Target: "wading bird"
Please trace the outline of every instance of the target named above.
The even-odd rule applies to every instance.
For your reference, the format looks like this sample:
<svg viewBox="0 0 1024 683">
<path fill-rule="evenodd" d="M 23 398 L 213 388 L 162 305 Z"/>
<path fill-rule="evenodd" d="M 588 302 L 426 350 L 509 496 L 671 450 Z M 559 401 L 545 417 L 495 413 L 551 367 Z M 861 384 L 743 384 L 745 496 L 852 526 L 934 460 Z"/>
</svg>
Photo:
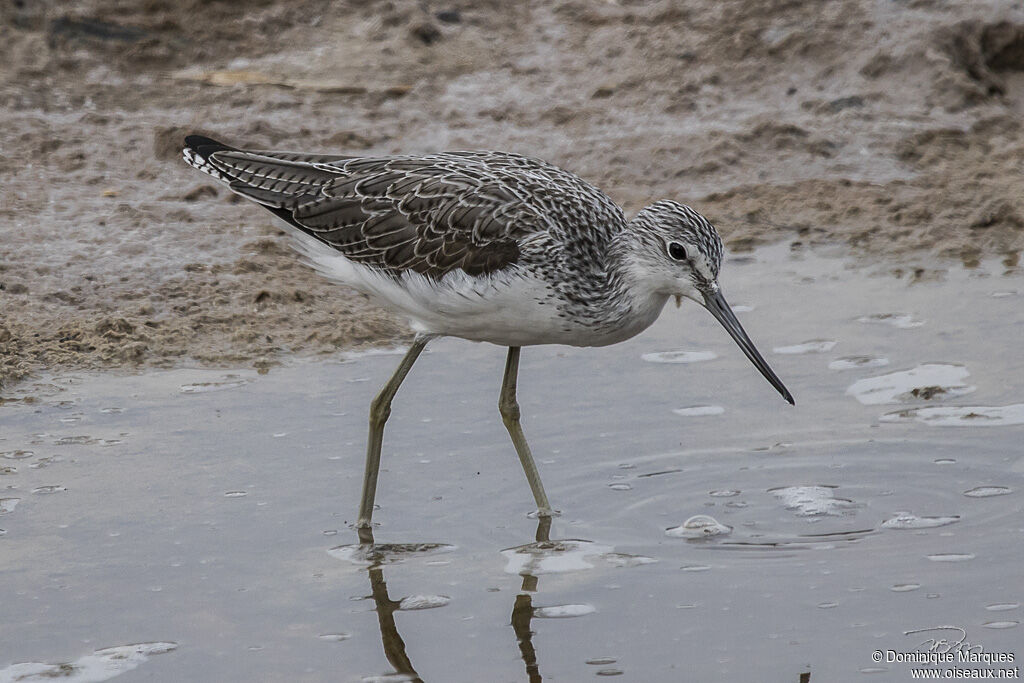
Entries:
<svg viewBox="0 0 1024 683">
<path fill-rule="evenodd" d="M 521 347 L 540 344 L 604 346 L 630 339 L 654 323 L 669 298 L 695 300 L 719 321 L 766 379 L 792 404 L 792 396 L 753 345 L 724 298 L 717 281 L 722 258 L 722 242 L 715 228 L 699 212 L 673 201 L 654 202 L 629 220 L 609 197 L 574 174 L 537 159 L 499 151 L 452 152 L 418 156 L 363 157 L 241 150 L 195 134 L 185 139 L 184 160 L 281 218 L 310 262 L 325 276 L 356 288 L 409 319 L 416 336 L 397 369 L 372 402 L 364 478 L 357 530 L 370 530 L 384 429 L 397 389 L 430 339 L 451 336 L 509 347 L 498 407 L 526 474 L 541 517 L 553 514 L 521 426 L 516 386 Z"/>
</svg>

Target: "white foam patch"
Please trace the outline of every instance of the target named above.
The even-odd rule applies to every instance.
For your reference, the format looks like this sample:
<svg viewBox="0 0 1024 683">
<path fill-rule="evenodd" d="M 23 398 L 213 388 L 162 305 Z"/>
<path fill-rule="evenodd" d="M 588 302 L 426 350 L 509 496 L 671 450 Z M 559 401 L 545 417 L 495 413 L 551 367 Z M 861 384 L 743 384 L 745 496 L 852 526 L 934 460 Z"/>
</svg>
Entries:
<svg viewBox="0 0 1024 683">
<path fill-rule="evenodd" d="M 666 535 L 671 537 L 697 539 L 730 534 L 733 528 L 721 523 L 709 515 L 696 515 L 686 520 L 682 525 L 669 528 L 665 531 Z"/>
<path fill-rule="evenodd" d="M 12 513 L 20 500 L 20 498 L 0 498 L 0 515 Z"/>
<path fill-rule="evenodd" d="M 205 393 L 228 390 L 240 387 L 247 384 L 252 380 L 246 379 L 234 379 L 225 381 L 213 382 L 205 382 L 186 384 L 181 386 L 179 391 L 186 394 Z"/>
<path fill-rule="evenodd" d="M 1010 494 L 1012 490 L 1011 488 L 1003 486 L 978 486 L 963 492 L 963 496 L 979 498 L 991 497 Z"/>
<path fill-rule="evenodd" d="M 646 556 L 623 553 L 610 553 L 603 556 L 603 559 L 610 565 L 616 567 L 634 567 L 657 563 L 657 559 Z"/>
<path fill-rule="evenodd" d="M 897 584 L 892 586 L 890 590 L 894 592 L 908 592 L 916 590 L 920 588 L 920 584 L 912 583 L 906 584 Z"/>
<path fill-rule="evenodd" d="M 938 562 L 960 562 L 975 559 L 976 555 L 973 553 L 939 553 L 935 554 L 927 555 L 926 558 L 931 561 Z"/>
<path fill-rule="evenodd" d="M 588 604 L 568 604 L 534 608 L 534 616 L 540 618 L 570 618 L 584 616 L 596 612 L 596 608 Z"/>
<path fill-rule="evenodd" d="M 359 566 L 370 566 L 397 563 L 406 559 L 434 554 L 451 552 L 456 546 L 439 543 L 395 543 L 391 544 L 363 544 L 338 546 L 330 549 L 326 552 L 333 558 Z"/>
<path fill-rule="evenodd" d="M 924 400 L 963 395 L 975 391 L 976 387 L 963 384 L 962 380 L 970 375 L 969 371 L 962 365 L 930 363 L 919 365 L 912 369 L 859 380 L 848 387 L 845 394 L 853 396 L 863 405 L 876 405 L 897 403 L 910 400 Z"/>
<path fill-rule="evenodd" d="M 982 624 L 983 627 L 993 629 L 1003 629 L 1014 628 L 1019 625 L 1019 621 L 1013 620 L 1007 620 L 1005 621 L 996 621 L 986 622 Z"/>
<path fill-rule="evenodd" d="M 792 486 L 770 490 L 786 508 L 801 516 L 836 516 L 848 514 L 857 506 L 853 501 L 835 497 L 834 488 L 823 486 Z"/>
<path fill-rule="evenodd" d="M 438 608 L 448 605 L 451 601 L 450 597 L 442 595 L 414 595 L 401 599 L 399 609 L 406 611 L 411 611 Z"/>
<path fill-rule="evenodd" d="M 898 515 L 885 521 L 880 525 L 884 528 L 898 530 L 909 530 L 933 528 L 950 525 L 960 520 L 959 515 L 943 516 L 919 516 L 905 512 Z"/>
<path fill-rule="evenodd" d="M 565 540 L 531 544 L 501 551 L 508 560 L 504 572 L 517 575 L 533 575 L 566 573 L 584 570 L 593 568 L 592 558 L 601 557 L 613 552 L 613 547 L 582 540 Z"/>
<path fill-rule="evenodd" d="M 647 353 L 640 356 L 643 361 L 654 363 L 667 363 L 671 364 L 680 363 L 691 363 L 712 360 L 718 357 L 714 351 L 681 351 L 674 351 Z"/>
<path fill-rule="evenodd" d="M 723 414 L 725 411 L 722 406 L 712 405 L 700 405 L 672 410 L 674 414 L 686 417 L 690 417 L 711 416 Z"/>
<path fill-rule="evenodd" d="M 861 368 L 870 368 L 887 366 L 890 362 L 888 358 L 883 357 L 861 356 L 849 356 L 836 359 L 828 364 L 829 370 L 845 370 Z"/>
<path fill-rule="evenodd" d="M 905 313 L 881 313 L 864 316 L 857 319 L 858 322 L 869 324 L 886 324 L 901 329 L 909 329 L 919 327 L 924 325 L 924 321 L 917 319 L 913 315 Z"/>
<path fill-rule="evenodd" d="M 386 674 L 365 676 L 360 679 L 360 683 L 404 683 L 417 681 L 421 680 L 416 675 L 412 674 L 396 672 L 391 672 Z"/>
<path fill-rule="evenodd" d="M 834 340 L 828 340 L 816 339 L 789 346 L 774 347 L 773 352 L 777 354 L 790 355 L 795 355 L 817 353 L 824 353 L 830 351 L 836 346 L 838 342 Z"/>
<path fill-rule="evenodd" d="M 58 680 L 64 683 L 100 683 L 132 670 L 148 660 L 149 656 L 167 653 L 176 649 L 179 645 L 169 642 L 149 642 L 101 649 L 68 663 L 53 664 L 32 662 L 17 663 L 0 670 L 0 683 L 19 683 L 53 681 Z"/>
<path fill-rule="evenodd" d="M 388 346 L 386 347 L 378 347 L 370 348 L 358 351 L 351 351 L 344 354 L 345 360 L 356 360 L 362 358 L 381 356 L 404 355 L 408 352 L 409 346 Z"/>
<path fill-rule="evenodd" d="M 995 603 L 987 605 L 985 608 L 988 611 L 1007 611 L 1017 609 L 1020 607 L 1020 603 L 1016 602 L 1008 602 L 1004 603 Z"/>
<path fill-rule="evenodd" d="M 1024 404 L 1013 404 L 1005 406 L 947 406 L 910 409 L 886 414 L 879 418 L 880 422 L 891 423 L 910 421 L 917 421 L 932 426 L 981 427 L 1006 426 L 1024 424 Z"/>
</svg>

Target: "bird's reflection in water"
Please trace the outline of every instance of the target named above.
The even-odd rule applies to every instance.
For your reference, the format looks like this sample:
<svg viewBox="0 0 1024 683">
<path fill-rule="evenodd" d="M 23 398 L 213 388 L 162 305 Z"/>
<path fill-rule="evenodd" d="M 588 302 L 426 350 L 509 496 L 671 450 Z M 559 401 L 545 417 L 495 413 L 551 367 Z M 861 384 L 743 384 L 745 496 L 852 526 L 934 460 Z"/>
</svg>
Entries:
<svg viewBox="0 0 1024 683">
<path fill-rule="evenodd" d="M 368 571 L 371 588 L 371 596 L 375 603 L 384 654 L 398 676 L 388 676 L 388 680 L 423 683 L 406 652 L 405 644 L 398 631 L 394 614 L 401 606 L 401 600 L 394 600 L 390 598 L 383 571 L 384 565 L 390 561 L 386 548 L 373 545 L 372 533 L 367 530 L 360 530 L 360 540 L 368 558 L 371 562 Z"/>
<path fill-rule="evenodd" d="M 411 545 L 374 545 L 372 533 L 367 530 L 360 530 L 360 540 L 359 555 L 370 562 L 368 570 L 371 587 L 371 596 L 375 603 L 383 648 L 386 657 L 395 673 L 386 677 L 390 681 L 398 680 L 422 682 L 407 653 L 405 644 L 398 631 L 394 613 L 402 608 L 402 601 L 393 599 L 389 596 L 384 574 L 384 566 L 395 561 L 397 556 L 422 549 Z M 535 613 L 532 597 L 538 589 L 538 577 L 527 570 L 518 572 L 522 578 L 521 588 L 514 601 L 511 617 L 511 622 L 530 683 L 542 682 L 531 626 Z M 543 547 L 550 543 L 551 517 L 543 517 L 539 520 L 533 547 Z"/>
<path fill-rule="evenodd" d="M 511 623 L 519 645 L 520 652 L 526 667 L 527 676 L 530 683 L 537 683 L 542 681 L 536 651 L 532 642 L 532 637 L 534 633 L 531 628 L 531 624 L 534 614 L 532 596 L 538 589 L 538 577 L 529 573 L 521 575 L 523 579 L 520 591 L 516 597 L 511 616 Z M 548 543 L 552 517 L 540 517 L 536 534 L 536 543 Z"/>
</svg>

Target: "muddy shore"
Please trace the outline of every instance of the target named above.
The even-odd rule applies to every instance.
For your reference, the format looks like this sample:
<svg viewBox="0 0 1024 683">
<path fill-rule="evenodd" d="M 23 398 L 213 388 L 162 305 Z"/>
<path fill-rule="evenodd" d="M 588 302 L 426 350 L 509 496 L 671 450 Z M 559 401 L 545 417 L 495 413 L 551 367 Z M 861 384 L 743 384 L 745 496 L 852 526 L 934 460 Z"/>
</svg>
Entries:
<svg viewBox="0 0 1024 683">
<path fill-rule="evenodd" d="M 244 146 L 367 154 L 494 148 L 539 156 L 577 172 L 632 212 L 665 196 L 689 203 L 713 219 L 733 253 L 784 240 L 795 250 L 838 244 L 862 256 L 866 267 L 912 278 L 954 259 L 969 266 L 994 255 L 1015 270 L 1024 237 L 1024 8 L 1003 2 L 948 3 L 932 1 L 802 3 L 569 1 L 546 3 L 366 1 L 222 2 L 17 0 L 0 6 L 0 386 L 41 368 L 168 366 L 197 363 L 269 366 L 292 354 L 320 354 L 406 336 L 405 323 L 376 308 L 363 296 L 323 281 L 296 258 L 267 214 L 240 202 L 179 161 L 179 144 L 185 132 L 202 132 Z"/>
</svg>

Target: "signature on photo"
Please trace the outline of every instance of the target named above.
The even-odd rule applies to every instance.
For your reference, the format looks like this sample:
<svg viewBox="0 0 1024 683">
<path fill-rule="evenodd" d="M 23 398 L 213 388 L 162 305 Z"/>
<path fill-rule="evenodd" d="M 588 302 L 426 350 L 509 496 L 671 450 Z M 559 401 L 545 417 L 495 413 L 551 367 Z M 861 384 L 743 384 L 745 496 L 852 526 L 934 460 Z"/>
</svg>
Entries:
<svg viewBox="0 0 1024 683">
<path fill-rule="evenodd" d="M 903 635 L 926 634 L 932 634 L 918 645 L 919 651 L 942 653 L 952 652 L 979 653 L 984 651 L 982 644 L 974 644 L 967 640 L 967 634 L 965 629 L 959 626 L 944 625 L 906 631 Z"/>
</svg>

